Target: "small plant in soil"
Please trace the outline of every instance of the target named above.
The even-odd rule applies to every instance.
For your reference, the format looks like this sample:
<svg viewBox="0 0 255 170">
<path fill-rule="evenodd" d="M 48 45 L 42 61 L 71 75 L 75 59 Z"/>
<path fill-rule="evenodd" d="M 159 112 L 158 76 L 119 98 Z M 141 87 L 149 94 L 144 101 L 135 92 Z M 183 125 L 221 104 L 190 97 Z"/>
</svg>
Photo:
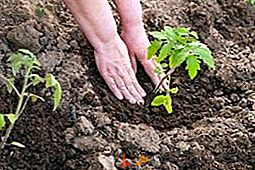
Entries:
<svg viewBox="0 0 255 170">
<path fill-rule="evenodd" d="M 39 75 L 32 72 L 36 70 L 40 70 L 41 65 L 37 59 L 35 55 L 28 50 L 24 49 L 20 49 L 17 53 L 13 53 L 8 60 L 10 64 L 12 71 L 12 77 L 8 78 L 1 74 L 0 75 L 0 80 L 5 83 L 8 92 L 10 93 L 15 92 L 18 97 L 18 102 L 16 108 L 15 113 L 11 113 L 7 114 L 0 113 L 0 131 L 5 131 L 5 135 L 1 137 L 0 150 L 5 146 L 7 141 L 14 126 L 16 121 L 18 120 L 25 108 L 29 100 L 35 103 L 38 99 L 44 101 L 42 97 L 29 91 L 30 87 L 34 87 L 39 85 L 41 83 L 45 83 L 46 88 L 52 88 L 54 92 L 53 94 L 54 106 L 53 111 L 55 111 L 59 105 L 61 100 L 62 92 L 61 86 L 59 82 L 55 78 L 52 74 L 48 73 L 44 78 L 39 76 Z M 17 76 L 18 72 L 22 76 L 23 80 L 23 84 L 21 90 L 19 91 L 15 84 L 16 79 L 17 81 Z M 10 143 L 11 145 L 15 145 L 19 147 L 25 147 L 25 146 L 15 141 Z"/>
<path fill-rule="evenodd" d="M 171 95 L 178 93 L 178 87 L 171 87 L 171 76 L 174 71 L 184 63 L 186 63 L 186 69 L 190 78 L 194 79 L 200 69 L 200 65 L 202 61 L 210 68 L 215 69 L 215 65 L 212 54 L 209 48 L 198 40 L 198 36 L 196 32 L 192 31 L 188 28 L 182 27 L 178 28 L 174 28 L 167 26 L 161 31 L 149 32 L 155 39 L 148 48 L 148 52 L 147 57 L 149 59 L 155 57 L 155 60 L 160 66 L 153 70 L 158 74 L 162 74 L 166 75 L 161 79 L 161 81 L 154 90 L 156 94 L 164 81 L 169 85 L 169 89 L 165 89 L 164 93 L 156 96 L 153 100 L 151 104 L 153 106 L 159 106 L 163 105 L 167 111 L 167 112 L 172 113 L 172 100 Z"/>
</svg>

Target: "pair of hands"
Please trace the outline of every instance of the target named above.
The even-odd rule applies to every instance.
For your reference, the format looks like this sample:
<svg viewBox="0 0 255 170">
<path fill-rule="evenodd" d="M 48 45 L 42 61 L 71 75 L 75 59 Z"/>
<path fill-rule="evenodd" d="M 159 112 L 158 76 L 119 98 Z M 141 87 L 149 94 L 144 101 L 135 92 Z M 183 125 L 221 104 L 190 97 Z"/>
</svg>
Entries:
<svg viewBox="0 0 255 170">
<path fill-rule="evenodd" d="M 146 95 L 146 93 L 140 85 L 136 78 L 135 74 L 137 70 L 137 61 L 141 62 L 146 72 L 149 76 L 155 85 L 159 84 L 162 77 L 153 72 L 156 67 L 156 65 L 153 59 L 148 61 L 147 56 L 147 49 L 150 44 L 148 38 L 144 29 L 140 30 L 140 31 L 136 29 L 132 30 L 124 31 L 121 34 L 121 36 L 117 35 L 108 42 L 99 50 L 95 48 L 95 53 L 96 63 L 100 73 L 110 89 L 113 93 L 119 100 L 126 99 L 132 104 L 136 103 L 141 105 L 144 104 L 143 96 L 144 98 Z"/>
</svg>

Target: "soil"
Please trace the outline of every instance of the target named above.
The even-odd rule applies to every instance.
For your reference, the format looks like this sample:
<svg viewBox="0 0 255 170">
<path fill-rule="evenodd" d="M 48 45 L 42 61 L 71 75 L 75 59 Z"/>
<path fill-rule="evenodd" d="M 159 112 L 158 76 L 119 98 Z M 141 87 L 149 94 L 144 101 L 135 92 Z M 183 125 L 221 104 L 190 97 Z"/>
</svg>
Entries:
<svg viewBox="0 0 255 170">
<path fill-rule="evenodd" d="M 37 55 L 43 66 L 43 70 L 40 74 L 51 72 L 55 74 L 63 86 L 63 98 L 62 105 L 56 112 L 52 112 L 52 104 L 49 96 L 51 92 L 40 87 L 34 90 L 42 96 L 46 96 L 46 103 L 30 103 L 11 134 L 10 141 L 17 141 L 26 145 L 24 149 L 7 146 L 0 156 L 0 170 L 37 169 L 63 170 L 62 169 L 90 170 L 103 169 L 107 170 L 121 169 L 121 159 L 124 153 L 130 162 L 138 161 L 140 154 L 147 156 L 152 160 L 142 165 L 141 169 L 158 169 L 162 170 L 195 169 L 250 170 L 255 169 L 255 8 L 245 1 L 235 0 L 165 0 L 161 1 L 147 0 L 142 0 L 144 15 L 144 21 L 147 31 L 158 30 L 167 25 L 174 26 L 186 26 L 198 32 L 201 41 L 207 44 L 213 52 L 217 66 L 215 72 L 204 67 L 193 82 L 187 76 L 184 68 L 180 68 L 173 76 L 173 86 L 178 86 L 180 91 L 173 99 L 173 113 L 169 114 L 162 108 L 154 108 L 150 106 L 153 87 L 141 66 L 137 75 L 139 81 L 148 93 L 144 106 L 131 105 L 126 101 L 118 101 L 110 92 L 97 70 L 93 55 L 93 49 L 80 31 L 64 4 L 61 0 L 40 1 L 36 0 L 0 0 L 0 72 L 7 75 L 11 73 L 7 63 L 8 56 L 19 48 L 28 48 Z M 8 113 L 14 110 L 17 99 L 14 94 L 8 94 L 3 84 L 0 83 L 0 112 Z M 34 13 L 39 7 L 43 7 L 45 13 L 41 18 Z M 119 24 L 119 16 L 114 12 L 117 23 Z M 17 86 L 21 85 L 18 80 Z"/>
</svg>

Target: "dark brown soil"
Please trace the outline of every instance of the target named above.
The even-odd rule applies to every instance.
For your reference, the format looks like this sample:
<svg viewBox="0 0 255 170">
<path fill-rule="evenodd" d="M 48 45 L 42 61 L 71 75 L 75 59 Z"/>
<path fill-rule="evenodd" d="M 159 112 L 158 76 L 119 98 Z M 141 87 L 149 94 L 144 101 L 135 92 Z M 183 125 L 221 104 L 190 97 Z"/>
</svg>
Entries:
<svg viewBox="0 0 255 170">
<path fill-rule="evenodd" d="M 196 0 L 166 0 L 162 1 L 142 0 L 145 27 L 148 31 L 160 29 L 166 25 L 175 26 L 187 26 L 199 33 L 200 39 L 210 47 L 214 54 L 217 68 L 214 72 L 204 67 L 195 80 L 191 81 L 187 76 L 184 68 L 180 68 L 173 76 L 173 85 L 179 87 L 180 91 L 173 99 L 174 112 L 170 114 L 166 113 L 163 108 L 150 108 L 153 86 L 141 67 L 137 75 L 138 79 L 149 95 L 144 106 L 131 105 L 124 101 L 118 101 L 110 92 L 96 68 L 93 56 L 93 50 L 80 31 L 61 0 L 40 1 L 8 0 L 0 0 L 0 73 L 10 74 L 7 63 L 8 56 L 18 48 L 27 48 L 36 53 L 43 66 L 43 72 L 53 72 L 61 82 L 64 94 L 61 108 L 52 113 L 52 104 L 50 98 L 46 97 L 46 103 L 29 104 L 27 108 L 12 132 L 10 140 L 15 140 L 26 145 L 25 149 L 7 147 L 0 156 L 0 169 L 7 170 L 30 169 L 64 169 L 89 170 L 103 169 L 107 170 L 120 169 L 121 154 L 125 154 L 130 161 L 137 161 L 141 153 L 154 159 L 145 165 L 141 169 L 158 169 L 163 170 L 186 169 L 234 169 L 250 170 L 255 169 L 255 9 L 245 1 L 235 0 L 208 0 L 204 1 Z M 0 112 L 7 113 L 14 110 L 17 101 L 15 95 L 9 95 L 4 86 L 0 82 Z M 33 11 L 41 5 L 46 11 L 42 18 L 38 18 Z M 50 92 L 39 88 L 35 91 L 43 96 L 49 96 Z M 111 165 L 108 169 L 106 162 Z M 114 14 L 118 21 L 118 16 Z"/>
</svg>

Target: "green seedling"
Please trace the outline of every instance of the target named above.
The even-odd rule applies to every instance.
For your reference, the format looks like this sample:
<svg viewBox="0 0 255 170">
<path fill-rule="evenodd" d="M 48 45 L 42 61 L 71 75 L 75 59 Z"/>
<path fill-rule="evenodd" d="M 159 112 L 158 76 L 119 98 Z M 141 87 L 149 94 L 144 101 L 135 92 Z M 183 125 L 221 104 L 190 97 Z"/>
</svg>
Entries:
<svg viewBox="0 0 255 170">
<path fill-rule="evenodd" d="M 4 82 L 9 93 L 15 92 L 18 97 L 18 103 L 16 108 L 15 113 L 11 113 L 7 114 L 0 113 L 0 131 L 6 128 L 5 135 L 1 137 L 0 149 L 3 149 L 17 120 L 18 120 L 25 108 L 29 100 L 35 103 L 38 99 L 44 102 L 44 98 L 30 92 L 29 91 L 29 87 L 34 87 L 41 83 L 45 83 L 46 88 L 52 88 L 54 92 L 53 95 L 54 106 L 53 111 L 55 111 L 60 104 L 62 93 L 61 85 L 55 78 L 52 74 L 48 73 L 44 78 L 39 76 L 39 75 L 32 72 L 35 70 L 40 70 L 41 65 L 37 59 L 35 55 L 28 50 L 24 49 L 20 49 L 17 53 L 13 53 L 8 60 L 10 64 L 12 70 L 12 74 L 13 74 L 11 78 L 6 78 L 4 75 L 0 74 L 0 81 Z M 15 81 L 19 72 L 24 79 L 22 89 L 19 91 L 15 85 Z M 14 141 L 9 144 L 21 147 L 25 147 L 24 145 Z M 9 123 L 5 122 L 8 120 Z"/>
<path fill-rule="evenodd" d="M 212 54 L 209 48 L 198 40 L 198 36 L 196 32 L 192 31 L 188 28 L 182 27 L 178 28 L 174 28 L 167 26 L 161 31 L 149 32 L 155 39 L 148 48 L 147 58 L 150 59 L 154 58 L 159 65 L 154 71 L 158 74 L 162 74 L 164 75 L 160 82 L 154 90 L 156 94 L 164 81 L 169 85 L 169 88 L 164 91 L 164 94 L 157 95 L 153 100 L 151 104 L 153 106 L 159 106 L 163 105 L 170 114 L 172 111 L 172 100 L 171 95 L 177 93 L 178 89 L 177 87 L 173 88 L 171 86 L 171 76 L 175 69 L 180 66 L 184 63 L 186 63 L 186 69 L 190 78 L 193 79 L 197 76 L 197 74 L 200 69 L 200 65 L 202 61 L 210 68 L 215 69 L 215 65 Z"/>
</svg>

